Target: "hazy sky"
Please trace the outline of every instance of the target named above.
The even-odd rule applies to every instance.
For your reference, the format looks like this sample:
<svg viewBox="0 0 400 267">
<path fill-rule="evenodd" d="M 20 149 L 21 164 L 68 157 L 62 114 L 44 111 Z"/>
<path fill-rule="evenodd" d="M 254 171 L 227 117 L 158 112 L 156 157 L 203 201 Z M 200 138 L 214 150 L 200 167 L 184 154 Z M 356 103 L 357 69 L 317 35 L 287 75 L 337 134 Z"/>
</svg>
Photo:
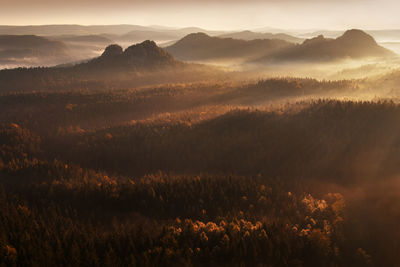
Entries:
<svg viewBox="0 0 400 267">
<path fill-rule="evenodd" d="M 332 29 L 355 28 L 371 29 L 388 28 L 400 28 L 400 17 L 398 13 L 400 9 L 400 0 L 394 0 L 213 0 L 84 0 L 0 0 L 0 24 L 7 25 L 48 24 L 130 24 L 175 26 L 179 27 L 196 26 L 212 29 L 254 29 L 264 27 L 271 27 L 291 29 L 312 29 L 321 28 Z"/>
</svg>

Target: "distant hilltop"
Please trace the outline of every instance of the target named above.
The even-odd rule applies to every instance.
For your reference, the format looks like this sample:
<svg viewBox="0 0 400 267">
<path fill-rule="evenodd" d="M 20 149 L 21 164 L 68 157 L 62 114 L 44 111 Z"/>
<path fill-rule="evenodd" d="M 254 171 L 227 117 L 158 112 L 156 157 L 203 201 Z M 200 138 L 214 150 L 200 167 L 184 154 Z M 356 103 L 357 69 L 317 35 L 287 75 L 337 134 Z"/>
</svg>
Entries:
<svg viewBox="0 0 400 267">
<path fill-rule="evenodd" d="M 123 50 L 123 48 L 116 44 L 111 45 L 106 48 L 101 56 L 81 65 L 88 67 L 112 69 L 110 68 L 125 69 L 143 69 L 156 68 L 168 66 L 173 66 L 179 64 L 173 57 L 161 48 L 157 46 L 155 42 L 147 40 L 141 43 L 133 45 Z"/>
<path fill-rule="evenodd" d="M 224 59 L 235 59 L 244 58 L 248 60 L 251 59 L 258 58 L 267 54 L 274 53 L 282 49 L 294 46 L 294 44 L 283 40 L 275 39 L 263 39 L 249 40 L 251 41 L 229 38 L 213 37 L 201 32 L 197 33 L 193 33 L 186 36 L 171 46 L 165 48 L 168 52 L 178 59 L 185 60 L 201 60 Z"/>
<path fill-rule="evenodd" d="M 375 57 L 390 57 L 395 55 L 393 52 L 378 45 L 374 38 L 363 31 L 356 29 L 346 31 L 342 36 L 335 39 L 325 38 L 322 34 L 314 38 L 305 40 L 302 44 L 293 46 L 274 55 L 272 57 L 268 56 L 258 60 L 259 62 L 278 61 L 332 61 L 342 59 L 358 59 Z"/>
</svg>

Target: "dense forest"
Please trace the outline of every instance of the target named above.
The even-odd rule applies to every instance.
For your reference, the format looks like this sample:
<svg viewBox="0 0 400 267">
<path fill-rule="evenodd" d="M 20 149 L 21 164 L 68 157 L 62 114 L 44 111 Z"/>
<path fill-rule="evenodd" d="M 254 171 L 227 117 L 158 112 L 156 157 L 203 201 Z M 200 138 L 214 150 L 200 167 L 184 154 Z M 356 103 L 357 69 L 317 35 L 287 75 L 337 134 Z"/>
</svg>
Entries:
<svg viewBox="0 0 400 267">
<path fill-rule="evenodd" d="M 369 94 L 367 87 L 359 81 L 319 81 L 312 79 L 281 78 L 245 83 L 204 83 L 176 84 L 117 90 L 45 90 L 38 92 L 5 92 L 0 98 L 0 266 L 333 266 L 398 266 L 400 209 L 398 205 L 400 133 L 400 105 L 393 101 L 365 101 L 332 99 L 339 95 L 351 98 L 362 93 Z"/>
</svg>

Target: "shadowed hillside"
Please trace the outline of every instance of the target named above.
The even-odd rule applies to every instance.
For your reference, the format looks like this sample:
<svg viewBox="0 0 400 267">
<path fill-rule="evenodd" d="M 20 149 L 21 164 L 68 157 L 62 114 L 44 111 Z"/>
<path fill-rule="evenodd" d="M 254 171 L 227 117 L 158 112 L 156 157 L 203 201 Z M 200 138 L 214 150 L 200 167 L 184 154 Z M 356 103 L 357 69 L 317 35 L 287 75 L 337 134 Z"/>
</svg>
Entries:
<svg viewBox="0 0 400 267">
<path fill-rule="evenodd" d="M 77 135 L 68 142 L 64 140 L 66 147 L 60 147 L 57 151 L 65 151 L 63 158 L 68 161 L 75 161 L 81 165 L 96 169 L 101 168 L 111 172 L 131 176 L 139 176 L 160 170 L 182 173 L 200 172 L 205 169 L 210 173 L 222 173 L 231 172 L 242 175 L 254 175 L 261 173 L 276 177 L 285 177 L 317 179 L 343 184 L 373 181 L 379 177 L 391 177 L 396 175 L 399 170 L 399 160 L 394 154 L 400 149 L 399 106 L 389 103 L 366 103 L 327 101 L 316 101 L 297 112 L 279 114 L 272 112 L 237 110 L 207 121 L 190 125 L 183 123 L 151 123 L 141 122 L 131 125 L 109 128 L 92 133 Z M 65 149 L 73 143 L 81 143 L 70 150 Z M 127 165 L 123 159 L 134 159 Z M 87 144 L 88 140 L 96 144 Z"/>
<path fill-rule="evenodd" d="M 187 109 L 196 109 L 194 117 L 207 118 L 220 114 L 237 106 L 247 106 L 260 107 L 272 105 L 279 105 L 286 102 L 317 97 L 351 97 L 355 98 L 364 93 L 356 81 L 325 81 L 321 82 L 313 79 L 291 79 L 270 79 L 242 85 L 233 83 L 218 83 L 168 84 L 151 87 L 137 88 L 128 90 L 116 89 L 104 91 L 97 90 L 74 90 L 58 92 L 17 93 L 13 92 L 5 93 L 1 99 L 0 104 L 8 113 L 0 113 L 0 122 L 8 119 L 41 133 L 55 134 L 61 129 L 65 130 L 70 127 L 85 130 L 96 129 L 100 127 L 109 127 L 153 116 L 167 116 L 167 112 L 175 112 L 185 114 Z M 207 110 L 204 114 L 203 109 Z"/>
</svg>

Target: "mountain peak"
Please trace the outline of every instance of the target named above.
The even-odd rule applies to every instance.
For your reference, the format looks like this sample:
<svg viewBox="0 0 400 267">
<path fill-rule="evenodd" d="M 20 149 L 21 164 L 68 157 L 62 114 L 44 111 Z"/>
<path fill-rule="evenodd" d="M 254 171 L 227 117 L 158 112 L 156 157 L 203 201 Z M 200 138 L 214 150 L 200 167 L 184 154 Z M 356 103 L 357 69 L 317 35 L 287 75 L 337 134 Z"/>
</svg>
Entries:
<svg viewBox="0 0 400 267">
<path fill-rule="evenodd" d="M 361 30 L 357 29 L 352 29 L 347 31 L 340 37 L 336 39 L 343 41 L 347 41 L 359 43 L 368 44 L 377 45 L 377 44 L 374 38 L 368 34 Z"/>
<path fill-rule="evenodd" d="M 146 65 L 155 63 L 158 64 L 169 64 L 174 62 L 173 57 L 165 51 L 159 47 L 157 45 L 154 41 L 146 40 L 144 42 L 130 46 L 123 52 L 123 56 L 130 61 L 134 60 L 136 64 L 144 64 Z"/>
<path fill-rule="evenodd" d="M 304 45 L 317 44 L 327 41 L 327 39 L 322 35 L 317 35 L 319 36 L 310 39 L 306 39 L 303 43 Z"/>
<path fill-rule="evenodd" d="M 211 38 L 210 36 L 205 33 L 201 32 L 196 32 L 198 33 L 192 33 L 187 35 L 183 38 L 180 40 L 189 41 L 196 41 L 198 40 Z"/>
<path fill-rule="evenodd" d="M 111 44 L 113 45 L 109 45 L 102 54 L 101 57 L 113 57 L 119 55 L 121 55 L 123 52 L 123 48 L 120 46 L 116 44 Z"/>
<path fill-rule="evenodd" d="M 132 49 L 137 49 L 135 48 L 141 47 L 145 49 L 158 49 L 158 48 L 157 44 L 153 41 L 149 40 L 146 40 L 141 43 L 136 44 L 131 46 L 126 49 L 126 51 L 128 51 Z"/>
<path fill-rule="evenodd" d="M 127 48 L 123 51 L 122 47 L 118 45 L 114 44 L 107 47 L 101 56 L 90 61 L 85 65 L 100 67 L 100 66 L 106 69 L 129 69 L 156 68 L 165 66 L 169 65 L 173 65 L 177 63 L 172 56 L 162 49 L 158 47 L 154 41 L 147 40 L 143 42 L 133 45 Z"/>
</svg>

